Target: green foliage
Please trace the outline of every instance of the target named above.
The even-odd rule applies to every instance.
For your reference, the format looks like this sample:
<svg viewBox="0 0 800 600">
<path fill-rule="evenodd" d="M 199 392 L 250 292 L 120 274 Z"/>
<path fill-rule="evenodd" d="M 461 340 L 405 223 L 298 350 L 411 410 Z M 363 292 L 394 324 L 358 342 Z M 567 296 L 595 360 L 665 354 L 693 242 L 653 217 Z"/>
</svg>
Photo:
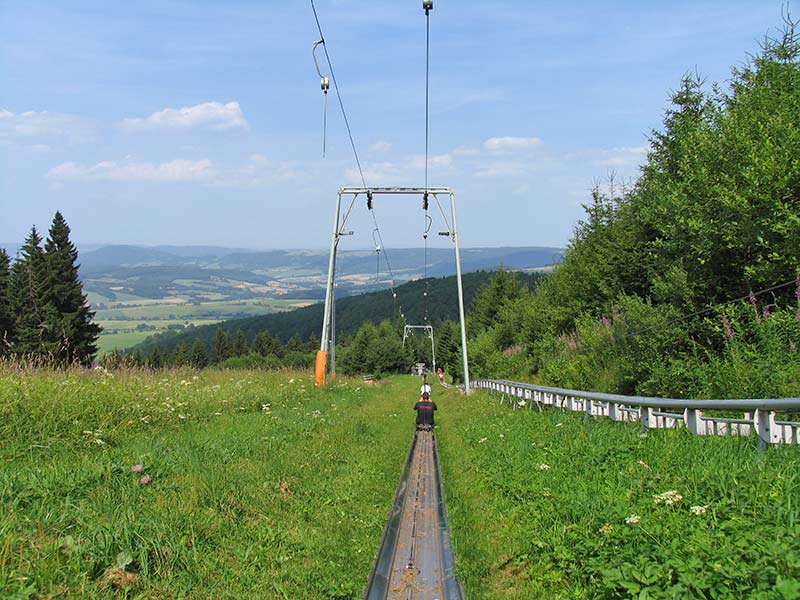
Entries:
<svg viewBox="0 0 800 600">
<path fill-rule="evenodd" d="M 512 411 L 484 393 L 477 391 L 467 404 L 449 403 L 438 418 L 437 440 L 458 571 L 469 598 L 523 598 L 588 599 L 601 598 L 794 598 L 800 578 L 800 539 L 797 535 L 800 456 L 794 447 L 771 448 L 758 459 L 755 439 L 699 437 L 680 430 L 659 430 L 658 434 L 641 438 L 638 424 L 619 424 L 603 418 L 588 421 L 580 414 L 554 409 Z"/>
<path fill-rule="evenodd" d="M 191 349 L 189 357 L 190 363 L 194 368 L 202 368 L 208 365 L 209 361 L 207 348 L 203 340 L 198 338 L 194 342 Z"/>
<path fill-rule="evenodd" d="M 0 249 L 0 356 L 6 355 L 10 349 L 10 343 L 14 336 L 13 323 L 14 321 L 12 308 L 11 289 L 10 258 L 4 249 Z"/>
<path fill-rule="evenodd" d="M 212 346 L 213 352 L 213 362 L 218 363 L 223 361 L 231 356 L 231 345 L 230 334 L 222 328 L 217 327 Z"/>
<path fill-rule="evenodd" d="M 796 395 L 796 353 L 789 341 L 797 334 L 792 281 L 800 270 L 797 253 L 800 242 L 800 38 L 789 21 L 779 38 L 768 38 L 761 52 L 742 68 L 734 70 L 728 93 L 715 86 L 708 92 L 699 76 L 686 76 L 674 94 L 661 131 L 652 132 L 650 153 L 639 180 L 633 186 L 618 188 L 612 179 L 608 192 L 596 188 L 561 264 L 530 294 L 516 292 L 502 272 L 479 293 L 470 319 L 471 359 L 475 375 L 520 378 L 569 387 L 630 394 L 729 397 Z M 757 300 L 771 305 L 771 319 L 741 321 L 748 308 L 732 307 L 728 303 L 755 290 L 773 290 Z M 729 339 L 719 334 L 719 323 L 726 314 L 744 330 Z"/>
<path fill-rule="evenodd" d="M 43 286 L 44 301 L 47 307 L 47 335 L 50 354 L 56 362 L 63 365 L 75 362 L 89 365 L 97 352 L 96 341 L 101 328 L 93 322 L 94 312 L 90 310 L 78 276 L 77 249 L 69 238 L 70 229 L 60 212 L 56 212 L 45 245 L 45 259 L 46 265 Z"/>
<path fill-rule="evenodd" d="M 46 263 L 40 236 L 34 226 L 19 252 L 19 256 L 12 266 L 11 274 L 12 296 L 12 310 L 15 320 L 14 324 L 13 353 L 20 356 L 46 356 L 46 331 L 48 310 L 45 304 L 44 289 Z"/>
</svg>

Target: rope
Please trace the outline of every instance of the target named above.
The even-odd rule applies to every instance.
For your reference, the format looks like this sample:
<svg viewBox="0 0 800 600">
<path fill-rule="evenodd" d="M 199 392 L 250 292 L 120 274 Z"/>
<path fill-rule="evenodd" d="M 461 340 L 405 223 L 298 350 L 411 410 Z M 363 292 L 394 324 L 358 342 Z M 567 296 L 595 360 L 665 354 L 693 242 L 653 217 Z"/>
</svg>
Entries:
<svg viewBox="0 0 800 600">
<path fill-rule="evenodd" d="M 425 99 L 425 189 L 428 190 L 428 166 L 429 144 L 429 59 L 430 37 L 430 24 L 429 11 L 426 9 L 426 76 Z"/>
<path fill-rule="evenodd" d="M 367 187 L 351 129 L 346 113 L 336 77 L 334 71 L 320 23 L 314 3 L 314 0 L 310 0 L 312 8 L 327 62 L 338 100 L 348 134 L 351 146 L 359 172 L 363 187 Z"/>
<path fill-rule="evenodd" d="M 366 183 L 363 171 L 352 132 L 343 102 L 333 66 L 328 52 L 327 47 L 316 8 L 313 0 L 310 0 L 311 5 L 314 16 L 330 73 L 348 135 L 363 187 L 368 188 Z M 389 262 L 388 254 L 385 248 L 375 214 L 374 207 L 370 212 L 374 223 L 390 277 L 391 287 L 395 308 L 397 307 L 397 298 L 395 278 Z M 402 308 L 400 310 L 401 317 L 403 317 Z"/>
</svg>

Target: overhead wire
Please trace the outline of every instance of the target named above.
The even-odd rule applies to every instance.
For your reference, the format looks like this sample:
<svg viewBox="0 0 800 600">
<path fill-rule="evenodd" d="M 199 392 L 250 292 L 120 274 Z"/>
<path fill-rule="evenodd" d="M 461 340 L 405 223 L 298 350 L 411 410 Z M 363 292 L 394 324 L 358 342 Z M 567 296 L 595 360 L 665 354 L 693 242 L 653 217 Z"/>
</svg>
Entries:
<svg viewBox="0 0 800 600">
<path fill-rule="evenodd" d="M 424 278 L 425 286 L 423 294 L 424 319 L 424 323 L 428 324 L 428 293 L 429 289 L 428 274 L 428 234 L 430 227 L 430 219 L 428 215 L 428 178 L 429 156 L 429 75 L 430 71 L 429 67 L 430 61 L 430 11 L 432 7 L 432 2 L 429 8 L 428 4 L 423 3 L 423 7 L 425 11 L 426 25 L 426 44 L 425 67 L 425 190 L 423 198 L 424 218 Z"/>
<path fill-rule="evenodd" d="M 317 11 L 313 0 L 310 1 L 312 9 L 327 63 L 347 132 L 351 147 L 356 163 L 363 188 L 368 188 L 350 124 L 347 116 L 339 86 L 327 47 Z M 383 253 L 390 279 L 390 283 L 395 309 L 397 309 L 397 299 L 396 284 L 394 276 L 385 247 L 375 213 L 373 207 L 370 211 L 377 232 L 377 236 Z M 401 317 L 404 317 L 401 307 L 400 311 Z"/>
</svg>

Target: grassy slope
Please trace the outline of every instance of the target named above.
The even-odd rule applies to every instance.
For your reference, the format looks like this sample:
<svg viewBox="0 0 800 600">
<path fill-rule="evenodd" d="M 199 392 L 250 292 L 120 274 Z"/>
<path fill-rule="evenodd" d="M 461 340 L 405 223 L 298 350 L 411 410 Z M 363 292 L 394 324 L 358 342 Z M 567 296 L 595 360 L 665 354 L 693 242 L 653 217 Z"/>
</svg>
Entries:
<svg viewBox="0 0 800 600">
<path fill-rule="evenodd" d="M 411 437 L 411 410 L 418 380 L 398 377 L 385 387 L 340 380 L 332 390 L 318 391 L 307 376 L 245 372 L 188 371 L 162 374 L 0 374 L 0 598 L 56 597 L 63 598 L 360 598 Z M 759 460 L 752 440 L 694 437 L 679 431 L 657 431 L 642 439 L 637 426 L 603 420 L 584 422 L 581 415 L 556 411 L 512 411 L 481 392 L 466 398 L 436 389 L 439 450 L 459 572 L 469 598 L 617 598 L 636 597 L 795 598 L 800 596 L 800 468 L 800 453 L 796 447 L 771 449 Z M 126 552 L 132 561 L 125 570 L 135 574 L 122 591 L 113 587 L 116 560 L 126 561 Z M 654 495 L 674 489 L 684 497 L 672 507 L 654 503 Z M 130 468 L 140 463 L 153 482 L 144 486 Z M 704 514 L 693 514 L 691 506 L 706 506 Z M 635 514 L 640 522 L 625 524 Z"/>
<path fill-rule="evenodd" d="M 203 371 L 195 381 L 189 371 L 166 374 L 105 376 L 101 373 L 56 375 L 0 375 L 0 597 L 110 598 L 124 596 L 112 583 L 125 575 L 112 570 L 122 552 L 133 558 L 126 570 L 137 572 L 125 591 L 130 598 L 357 598 L 363 592 L 413 429 L 414 381 L 409 378 L 369 389 L 359 383 L 341 381 L 332 390 L 318 391 L 306 375 Z M 144 486 L 130 468 L 140 463 L 153 482 Z"/>
<path fill-rule="evenodd" d="M 459 570 L 469 599 L 500 598 L 800 598 L 800 449 L 795 446 L 768 450 L 759 460 L 753 439 L 696 437 L 683 431 L 659 430 L 642 439 L 638 425 L 614 423 L 606 419 L 585 422 L 582 415 L 546 409 L 544 413 L 511 410 L 483 392 L 470 397 L 468 410 L 441 411 L 439 438 L 440 459 Z M 654 496 L 674 489 L 684 498 L 671 506 L 656 503 Z M 639 523 L 625 523 L 636 514 Z"/>
</svg>

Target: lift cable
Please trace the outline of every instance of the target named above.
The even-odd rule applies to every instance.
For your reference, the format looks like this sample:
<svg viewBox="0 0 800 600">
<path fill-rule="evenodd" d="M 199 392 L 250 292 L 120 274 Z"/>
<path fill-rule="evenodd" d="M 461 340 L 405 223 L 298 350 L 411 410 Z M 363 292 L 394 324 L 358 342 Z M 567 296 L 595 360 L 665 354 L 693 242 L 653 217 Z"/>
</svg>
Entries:
<svg viewBox="0 0 800 600">
<path fill-rule="evenodd" d="M 348 134 L 351 146 L 360 175 L 363 187 L 367 187 L 364 177 L 363 171 L 356 148 L 350 125 L 348 120 L 335 74 L 321 27 L 314 3 L 314 0 L 310 0 L 315 19 L 318 29 L 320 37 L 320 42 L 323 48 L 328 66 L 334 86 L 337 97 Z"/>
<path fill-rule="evenodd" d="M 355 142 L 343 102 L 338 84 L 322 30 L 317 11 L 313 0 L 309 0 L 311 5 L 319 33 L 320 39 L 314 46 L 322 45 L 330 74 L 330 79 L 332 80 L 348 135 L 350 143 L 359 173 L 363 188 L 368 188 L 366 183 L 361 163 L 357 151 Z M 397 304 L 397 296 L 395 280 L 385 248 L 375 214 L 375 212 L 371 206 L 371 196 L 368 200 L 370 207 L 370 211 L 377 233 L 377 237 L 383 252 L 390 278 L 390 282 L 393 299 L 396 308 Z M 404 318 L 401 308 L 400 315 Z"/>
<path fill-rule="evenodd" d="M 423 293 L 424 323 L 428 324 L 428 296 L 429 286 L 427 270 L 428 270 L 428 235 L 431 225 L 431 220 L 428 214 L 428 174 L 429 152 L 429 76 L 430 38 L 430 12 L 433 8 L 433 4 L 432 0 L 423 0 L 423 8 L 425 12 L 426 24 L 426 45 L 425 68 L 425 191 L 423 197 L 424 221 L 424 276 L 425 288 Z"/>
</svg>

